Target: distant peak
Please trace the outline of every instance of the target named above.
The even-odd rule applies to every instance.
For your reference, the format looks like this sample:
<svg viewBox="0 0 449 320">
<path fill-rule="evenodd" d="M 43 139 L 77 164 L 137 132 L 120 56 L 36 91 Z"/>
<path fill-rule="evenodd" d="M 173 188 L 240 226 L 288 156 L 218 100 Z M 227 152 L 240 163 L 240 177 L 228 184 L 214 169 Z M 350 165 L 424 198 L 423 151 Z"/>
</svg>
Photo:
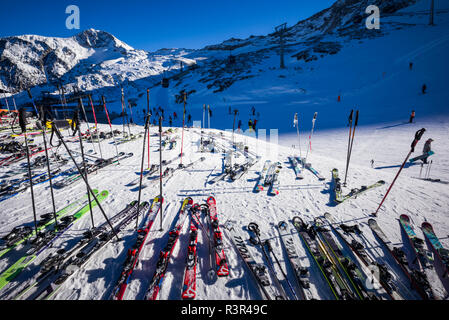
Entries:
<svg viewBox="0 0 449 320">
<path fill-rule="evenodd" d="M 74 36 L 74 37 L 79 44 L 86 47 L 96 48 L 111 47 L 118 47 L 123 48 L 127 50 L 133 50 L 133 48 L 124 43 L 108 32 L 91 28 L 84 31 Z"/>
</svg>

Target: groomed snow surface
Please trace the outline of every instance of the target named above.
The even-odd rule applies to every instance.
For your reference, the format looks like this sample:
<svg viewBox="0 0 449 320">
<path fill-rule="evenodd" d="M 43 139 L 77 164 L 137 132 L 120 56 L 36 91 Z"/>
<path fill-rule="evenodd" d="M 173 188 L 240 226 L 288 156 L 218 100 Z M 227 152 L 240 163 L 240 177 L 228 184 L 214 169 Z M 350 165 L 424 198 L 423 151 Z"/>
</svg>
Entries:
<svg viewBox="0 0 449 320">
<path fill-rule="evenodd" d="M 164 208 L 163 231 L 159 231 L 160 222 L 158 217 L 147 240 L 125 296 L 129 300 L 142 299 L 153 275 L 160 250 L 164 248 L 171 227 L 184 199 L 191 196 L 195 203 L 203 204 L 210 195 L 216 197 L 220 224 L 224 225 L 229 220 L 235 221 L 245 238 L 250 238 L 246 228 L 250 222 L 257 222 L 260 227 L 262 239 L 269 238 L 291 283 L 295 283 L 293 271 L 287 263 L 287 256 L 281 245 L 276 225 L 282 220 L 288 221 L 295 216 L 301 216 L 307 223 L 329 211 L 337 221 L 352 225 L 358 223 L 369 241 L 368 249 L 380 262 L 385 261 L 392 267 L 399 290 L 407 299 L 418 299 L 417 294 L 411 291 L 409 281 L 383 249 L 366 224 L 377 207 L 409 150 L 415 131 L 425 126 L 427 130 L 413 155 L 420 155 L 424 141 L 431 137 L 435 140 L 431 177 L 449 182 L 448 151 L 443 142 L 447 139 L 449 118 L 441 118 L 436 121 L 412 124 L 388 123 L 358 128 L 353 148 L 352 161 L 348 175 L 348 187 L 343 190 L 345 195 L 351 189 L 383 180 L 387 181 L 386 185 L 335 206 L 331 189 L 331 170 L 336 167 L 344 177 L 348 134 L 348 128 L 318 132 L 312 139 L 312 149 L 307 160 L 327 179 L 321 182 L 309 171 L 304 172 L 304 180 L 297 180 L 286 157 L 300 153 L 297 148 L 277 146 L 278 156 L 274 158 L 276 146 L 237 134 L 236 140 L 248 146 L 250 151 L 261 157 L 258 163 L 238 181 L 232 182 L 225 180 L 212 185 L 206 182 L 222 171 L 223 153 L 199 153 L 200 128 L 190 128 L 185 131 L 183 164 L 187 164 L 205 155 L 206 161 L 185 170 L 177 171 L 173 177 L 165 182 L 163 193 L 165 199 Z M 405 167 L 380 212 L 377 221 L 391 241 L 409 250 L 409 245 L 401 232 L 398 217 L 404 213 L 410 216 L 419 237 L 423 237 L 419 227 L 424 220 L 430 221 L 445 247 L 449 247 L 449 217 L 447 211 L 449 196 L 447 185 L 419 180 L 420 164 Z M 96 300 L 108 298 L 117 280 L 128 249 L 136 240 L 135 223 L 131 224 L 121 235 L 121 241 L 109 243 L 62 286 L 55 299 Z M 233 246 L 226 231 L 222 226 L 225 250 L 230 269 L 230 277 L 211 280 L 206 276 L 210 266 L 208 243 L 204 233 L 200 231 L 198 241 L 197 300 L 246 300 L 261 299 L 252 276 Z M 109 191 L 109 197 L 101 204 L 109 217 L 120 211 L 130 202 L 137 199 L 138 192 L 134 188 L 125 186 L 139 176 L 143 138 L 118 146 L 119 151 L 133 152 L 134 156 L 88 177 L 92 188 Z M 2 299 L 12 299 L 17 292 L 14 288 L 23 288 L 39 270 L 39 263 L 48 253 L 73 246 L 92 225 L 87 213 L 83 218 L 41 255 L 2 291 Z M 189 223 L 186 222 L 172 256 L 159 296 L 163 300 L 180 300 L 188 243 Z M 33 226 L 30 191 L 26 191 L 1 203 L 0 236 L 6 235 L 13 227 L 25 224 Z M 283 167 L 280 174 L 280 195 L 271 196 L 265 191 L 255 193 L 254 188 L 263 165 L 266 159 L 281 162 Z M 292 231 L 296 249 L 304 266 L 310 267 L 312 292 L 318 299 L 332 299 L 332 295 L 296 232 Z M 80 181 L 55 192 L 57 210 L 86 193 L 85 184 Z M 37 214 L 52 212 L 48 183 L 35 186 Z M 222 146 L 229 147 L 230 133 L 206 128 L 205 134 Z M 151 164 L 159 162 L 157 127 L 151 127 Z M 0 269 L 4 270 L 22 256 L 20 248 L 10 252 L 0 260 Z M 181 151 L 181 128 L 171 136 L 179 136 L 176 149 L 163 152 L 163 160 L 174 159 Z M 159 194 L 159 184 L 154 184 L 142 190 L 142 201 L 149 201 Z M 429 280 L 441 299 L 448 295 L 437 275 Z M 116 152 L 111 138 L 102 142 L 102 151 L 105 158 L 113 156 Z M 259 247 L 248 243 L 251 253 L 257 262 L 265 262 Z M 94 208 L 94 219 L 97 226 L 105 220 L 99 209 Z M 303 156 L 308 142 L 308 132 L 301 132 Z M 79 142 L 68 143 L 70 149 L 79 150 Z M 143 132 L 143 127 L 132 126 L 133 133 Z M 243 155 L 234 159 L 239 163 L 245 162 Z M 62 147 L 58 151 L 62 156 L 68 157 Z M 83 143 L 86 149 L 91 150 L 93 144 Z M 100 129 L 108 133 L 109 128 L 101 124 Z M 13 168 L 0 168 L 3 174 Z M 295 144 L 296 137 L 291 137 L 291 145 Z M 64 168 L 74 167 L 70 161 Z M 170 165 L 177 168 L 179 160 Z M 278 277 L 282 279 L 280 271 L 276 269 Z"/>
</svg>

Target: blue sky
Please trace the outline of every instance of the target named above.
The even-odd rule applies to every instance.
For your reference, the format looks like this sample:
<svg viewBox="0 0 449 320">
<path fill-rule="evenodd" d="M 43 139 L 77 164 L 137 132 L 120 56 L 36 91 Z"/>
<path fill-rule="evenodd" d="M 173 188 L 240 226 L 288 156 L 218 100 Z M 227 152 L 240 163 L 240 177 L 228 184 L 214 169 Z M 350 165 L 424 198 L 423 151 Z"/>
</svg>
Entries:
<svg viewBox="0 0 449 320">
<path fill-rule="evenodd" d="M 21 0 L 11 1 L 2 1 L 0 16 L 0 37 L 27 34 L 36 34 L 45 36 L 68 37 L 86 29 L 92 28 L 106 31 L 135 48 L 152 51 L 162 48 L 201 48 L 207 45 L 219 43 L 232 37 L 245 38 L 251 35 L 264 35 L 272 32 L 274 27 L 285 22 L 290 26 L 332 5 L 335 0 L 282 0 L 278 1 L 268 0 L 228 0 L 224 1 L 210 0 L 173 0 L 169 1 L 143 0 L 38 0 Z M 64 10 L 72 3 L 80 8 L 80 30 L 68 30 L 65 26 L 67 15 Z"/>
</svg>

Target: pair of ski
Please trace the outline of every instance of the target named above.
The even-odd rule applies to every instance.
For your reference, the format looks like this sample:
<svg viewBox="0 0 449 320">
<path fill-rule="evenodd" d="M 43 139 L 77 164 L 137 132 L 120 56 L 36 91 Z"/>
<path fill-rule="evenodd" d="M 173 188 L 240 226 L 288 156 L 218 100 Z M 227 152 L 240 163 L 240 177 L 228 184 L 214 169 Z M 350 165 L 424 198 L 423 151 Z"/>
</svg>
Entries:
<svg viewBox="0 0 449 320">
<path fill-rule="evenodd" d="M 209 248 L 214 248 L 211 251 L 211 258 L 213 258 L 215 262 L 215 269 L 212 271 L 219 277 L 225 277 L 229 276 L 229 269 L 223 245 L 222 233 L 219 226 L 218 214 L 215 197 L 208 197 L 206 205 L 202 205 L 194 204 L 191 211 L 190 233 L 186 263 L 182 293 L 182 298 L 191 300 L 196 298 L 196 278 L 197 256 L 197 243 L 198 231 L 200 224 L 203 228 L 203 231 L 207 232 L 207 236 L 209 240 Z M 209 228 L 206 230 L 201 222 L 200 217 L 201 213 L 204 213 L 208 222 Z M 211 237 L 211 231 L 213 235 Z"/>
<path fill-rule="evenodd" d="M 330 229 L 326 228 L 326 220 L 321 218 L 315 218 L 314 223 L 314 227 L 316 231 L 321 238 L 325 245 L 325 248 L 332 264 L 334 265 L 341 276 L 341 283 L 344 283 L 348 291 L 352 293 L 353 297 L 360 300 L 376 300 L 380 298 L 378 294 L 386 295 L 386 293 L 381 287 L 378 292 L 365 284 L 370 283 L 372 279 L 367 278 L 371 275 L 363 273 L 360 269 L 347 253 L 345 253 L 343 248 L 334 238 Z M 326 216 L 331 219 L 330 215 Z"/>
<path fill-rule="evenodd" d="M 303 178 L 301 171 L 301 167 L 307 169 L 311 172 L 321 181 L 325 180 L 325 176 L 324 178 L 315 168 L 314 169 L 310 163 L 305 163 L 305 159 L 298 157 L 288 157 L 292 159 L 293 159 L 293 163 L 291 159 L 290 161 L 292 164 L 295 171 L 296 176 L 299 180 Z"/>
<path fill-rule="evenodd" d="M 348 194 L 344 195 L 342 194 L 341 181 L 339 177 L 339 173 L 338 169 L 333 169 L 332 172 L 333 189 L 335 197 L 334 201 L 339 204 L 342 203 L 347 200 L 352 198 L 356 198 L 360 195 L 366 192 L 381 186 L 385 185 L 385 181 L 381 180 L 371 185 L 367 186 L 363 186 L 360 188 L 356 188 L 351 190 Z"/>
<path fill-rule="evenodd" d="M 146 221 L 144 221 L 145 227 L 138 230 L 137 233 L 137 238 L 135 244 L 130 248 L 128 250 L 127 258 L 124 263 L 122 269 L 120 276 L 112 291 L 111 297 L 110 298 L 114 300 L 123 300 L 127 287 L 131 281 L 134 270 L 138 264 L 140 255 L 150 233 L 152 227 L 154 223 L 161 208 L 163 202 L 163 198 L 156 197 L 153 201 L 152 205 L 146 217 Z"/>
<path fill-rule="evenodd" d="M 109 159 L 100 159 L 96 160 L 94 164 L 87 166 L 87 174 L 91 174 L 112 164 L 117 163 L 133 156 L 133 153 L 126 153 L 122 152 L 117 155 Z M 53 186 L 56 188 L 60 189 L 72 184 L 82 179 L 81 174 L 77 171 L 71 171 L 73 172 L 63 179 L 63 180 L 55 182 Z"/>
<path fill-rule="evenodd" d="M 50 299 L 56 295 L 66 281 L 71 278 L 98 252 L 115 237 L 114 236 L 126 228 L 136 217 L 138 212 L 147 210 L 149 204 L 144 202 L 138 205 L 137 201 L 133 201 L 122 210 L 108 220 L 114 226 L 112 231 L 106 222 L 100 226 L 86 232 L 83 236 L 74 246 L 69 249 L 62 249 L 44 259 L 41 263 L 41 268 L 38 275 L 33 283 L 29 285 L 16 296 L 15 299 Z"/>
<path fill-rule="evenodd" d="M 131 134 L 131 136 L 128 135 L 124 138 L 118 139 L 116 142 L 117 145 L 121 145 L 130 142 L 135 141 L 143 137 L 143 133 L 136 134 L 138 135 Z"/>
<path fill-rule="evenodd" d="M 393 244 L 388 238 L 377 223 L 376 219 L 369 219 L 368 224 L 371 229 L 376 236 L 385 247 L 394 259 L 403 272 L 409 279 L 414 288 L 424 300 L 430 300 L 435 299 L 435 296 L 429 282 L 425 271 L 421 268 L 422 266 L 418 259 L 416 260 L 418 264 L 418 268 L 411 268 L 405 253 L 402 249 L 395 246 Z M 414 232 L 409 226 L 406 226 L 412 236 Z M 407 224 L 407 220 L 404 216 L 404 224 L 401 222 L 402 227 Z M 413 242 L 411 239 L 410 242 L 413 247 Z"/>
<path fill-rule="evenodd" d="M 256 262 L 250 252 L 241 233 L 237 228 L 235 222 L 228 220 L 225 227 L 229 235 L 234 246 L 247 267 L 250 271 L 256 282 L 261 297 L 266 300 L 285 300 L 286 298 L 285 293 L 278 282 L 274 283 L 271 280 L 266 267 L 264 264 Z"/>
<path fill-rule="evenodd" d="M 263 191 L 265 187 L 269 186 L 268 193 L 272 195 L 277 195 L 280 193 L 279 188 L 279 177 L 280 171 L 282 167 L 280 162 L 272 163 L 271 160 L 267 160 L 264 164 L 261 172 L 260 170 L 259 178 L 255 190 L 257 192 Z"/>
<path fill-rule="evenodd" d="M 166 168 L 164 171 L 162 175 L 162 179 L 165 180 L 165 183 L 174 175 L 176 171 L 181 170 L 189 169 L 190 168 L 197 164 L 197 163 L 205 161 L 205 157 L 201 157 L 201 158 L 194 161 L 186 165 L 181 165 L 175 168 Z M 142 189 L 148 187 L 148 185 L 154 183 L 158 182 L 160 178 L 159 176 L 153 176 L 147 178 L 148 182 L 148 184 L 145 184 L 142 185 Z M 135 188 L 130 191 L 138 191 L 138 187 Z"/>
<path fill-rule="evenodd" d="M 319 235 L 314 227 L 307 224 L 300 217 L 296 216 L 291 220 L 308 252 L 313 259 L 336 300 L 354 300 L 356 297 L 342 277 L 335 262 L 332 259 L 329 253 L 326 249 L 326 245 Z"/>
<path fill-rule="evenodd" d="M 24 179 L 26 180 L 16 183 L 4 188 L 0 193 L 0 202 L 4 201 L 21 193 L 27 190 L 30 186 L 29 179 Z M 33 177 L 32 178 L 33 186 L 39 185 L 44 183 L 49 180 L 48 172 L 44 172 L 46 173 L 39 174 Z M 60 173 L 60 169 L 56 169 L 51 172 L 52 179 L 60 176 L 64 173 Z"/>
<path fill-rule="evenodd" d="M 236 181 L 238 180 L 249 171 L 250 168 L 252 167 L 258 162 L 258 158 L 250 159 L 248 158 L 247 162 L 246 162 L 243 164 L 239 165 L 233 170 L 231 170 L 230 175 L 230 177 L 232 181 Z"/>
<path fill-rule="evenodd" d="M 94 199 L 92 201 L 76 211 L 73 215 L 66 215 L 60 219 L 57 226 L 52 223 L 44 226 L 46 228 L 41 229 L 34 239 L 27 241 L 32 245 L 26 252 L 23 257 L 18 260 L 0 275 L 0 290 L 2 289 L 14 279 L 29 265 L 40 255 L 46 251 L 55 241 L 67 231 L 89 211 L 91 207 L 95 207 L 97 203 Z M 105 190 L 96 196 L 99 202 L 105 201 L 109 193 Z M 25 239 L 28 240 L 29 236 Z"/>
<path fill-rule="evenodd" d="M 148 170 L 143 172 L 143 177 L 145 177 L 150 176 L 158 171 L 160 167 L 158 164 L 153 164 Z M 162 165 L 165 166 L 169 165 L 178 159 L 180 159 L 181 155 L 178 155 L 178 156 L 170 160 L 169 161 L 165 160 L 162 161 Z M 133 181 L 126 185 L 130 187 L 139 184 L 140 180 L 140 175 L 139 177 L 133 180 Z"/>
<path fill-rule="evenodd" d="M 384 297 L 389 296 L 387 297 L 393 300 L 402 300 L 404 299 L 397 290 L 395 285 L 392 282 L 392 275 L 386 266 L 377 262 L 367 251 L 364 246 L 360 241 L 361 239 L 365 240 L 364 236 L 358 225 L 350 226 L 343 224 L 336 226 L 336 223 L 331 214 L 325 213 L 324 217 L 332 231 L 350 248 L 353 253 L 362 263 L 361 269 L 366 277 L 365 278 L 365 283 L 370 283 L 376 291 L 379 296 Z"/>
</svg>

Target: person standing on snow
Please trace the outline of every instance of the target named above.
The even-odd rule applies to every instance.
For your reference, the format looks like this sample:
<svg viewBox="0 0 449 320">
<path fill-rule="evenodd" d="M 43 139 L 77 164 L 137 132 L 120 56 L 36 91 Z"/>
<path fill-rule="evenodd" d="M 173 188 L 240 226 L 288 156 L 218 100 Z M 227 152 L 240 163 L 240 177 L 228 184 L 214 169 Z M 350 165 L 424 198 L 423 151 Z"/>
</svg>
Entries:
<svg viewBox="0 0 449 320">
<path fill-rule="evenodd" d="M 426 164 L 427 164 L 427 159 L 429 156 L 428 154 L 431 150 L 431 144 L 434 140 L 430 138 L 425 143 L 423 149 L 423 154 L 428 156 L 424 157 L 426 158 L 423 158 L 423 163 Z"/>
<path fill-rule="evenodd" d="M 423 84 L 422 89 L 422 94 L 426 94 L 427 87 L 426 84 Z"/>
<path fill-rule="evenodd" d="M 416 111 L 412 110 L 410 118 L 409 123 L 413 123 L 413 121 L 415 117 L 415 112 Z"/>
<path fill-rule="evenodd" d="M 251 119 L 250 119 L 248 123 L 249 129 L 251 132 L 253 125 L 253 123 Z"/>
</svg>

